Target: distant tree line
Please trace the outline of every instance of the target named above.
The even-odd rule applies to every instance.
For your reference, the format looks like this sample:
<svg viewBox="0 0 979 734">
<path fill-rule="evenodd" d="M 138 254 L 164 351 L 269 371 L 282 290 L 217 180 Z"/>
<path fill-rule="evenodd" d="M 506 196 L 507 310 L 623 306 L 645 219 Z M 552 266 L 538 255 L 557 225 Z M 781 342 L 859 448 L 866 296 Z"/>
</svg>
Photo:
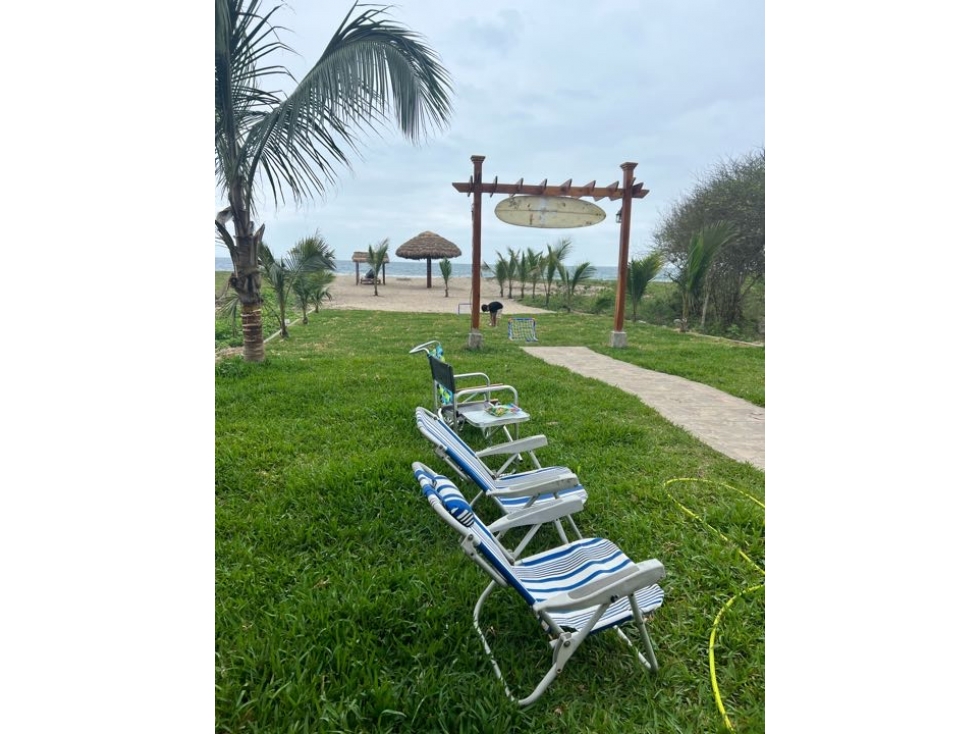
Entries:
<svg viewBox="0 0 979 734">
<path fill-rule="evenodd" d="M 700 314 L 702 324 L 708 319 L 717 322 L 723 330 L 742 322 L 745 298 L 760 282 L 763 286 L 765 271 L 765 151 L 762 149 L 716 165 L 698 183 L 690 194 L 674 204 L 661 225 L 652 234 L 653 249 L 660 254 L 679 285 L 684 304 L 683 321 L 687 320 L 687 313 Z M 721 243 L 712 249 L 711 240 Z M 716 237 L 722 229 L 724 236 Z"/>
</svg>

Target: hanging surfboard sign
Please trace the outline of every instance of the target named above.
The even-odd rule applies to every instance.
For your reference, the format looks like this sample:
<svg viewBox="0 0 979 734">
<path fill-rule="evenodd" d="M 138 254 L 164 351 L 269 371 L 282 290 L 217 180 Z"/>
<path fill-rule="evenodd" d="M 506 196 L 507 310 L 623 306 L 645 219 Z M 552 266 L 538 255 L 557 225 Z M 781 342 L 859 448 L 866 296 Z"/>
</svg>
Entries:
<svg viewBox="0 0 979 734">
<path fill-rule="evenodd" d="M 572 197 L 532 195 L 510 197 L 499 202 L 495 208 L 495 214 L 503 222 L 519 226 L 543 228 L 569 228 L 589 226 L 602 222 L 606 215 L 603 209 L 595 204 Z"/>
</svg>

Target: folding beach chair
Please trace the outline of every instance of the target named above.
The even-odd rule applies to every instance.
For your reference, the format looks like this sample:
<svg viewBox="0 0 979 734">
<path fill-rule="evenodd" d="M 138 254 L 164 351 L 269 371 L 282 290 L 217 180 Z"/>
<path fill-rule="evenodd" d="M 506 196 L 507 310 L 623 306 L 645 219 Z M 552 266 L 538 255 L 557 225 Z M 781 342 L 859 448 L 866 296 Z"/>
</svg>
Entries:
<svg viewBox="0 0 979 734">
<path fill-rule="evenodd" d="M 414 462 L 412 468 L 424 494 L 439 517 L 459 534 L 464 552 L 490 576 L 491 580 L 474 607 L 473 621 L 495 673 L 503 684 L 507 696 L 521 706 L 533 704 L 564 669 L 579 646 L 588 635 L 613 627 L 627 643 L 647 669 L 654 673 L 658 667 L 644 619 L 662 605 L 664 595 L 657 583 L 665 576 L 664 564 L 655 559 L 635 563 L 613 543 L 603 538 L 586 538 L 518 560 L 501 545 L 451 481 L 419 462 Z M 506 683 L 479 622 L 480 610 L 492 591 L 499 586 L 512 588 L 527 604 L 549 638 L 552 654 L 552 665 L 531 693 L 525 698 L 515 699 Z M 620 627 L 631 620 L 638 626 L 645 655 L 633 646 Z"/>
<path fill-rule="evenodd" d="M 511 514 L 535 506 L 543 506 L 565 499 L 579 499 L 582 509 L 587 498 L 587 492 L 574 472 L 563 466 L 542 467 L 533 451 L 548 445 L 546 436 L 538 435 L 494 445 L 479 451 L 472 450 L 443 419 L 422 407 L 416 407 L 416 423 L 420 431 L 433 445 L 436 454 L 447 462 L 461 477 L 474 483 L 479 491 L 473 500 L 473 505 L 484 495 L 490 498 L 504 514 Z M 506 474 L 501 473 L 522 453 L 527 453 L 535 465 L 536 469 Z M 569 542 L 561 520 L 565 518 L 578 538 L 583 537 L 569 512 L 551 520 L 563 543 Z M 492 470 L 482 459 L 490 456 L 506 456 L 506 460 L 500 469 Z M 518 555 L 533 538 L 539 526 L 532 528 L 514 551 Z"/>
<path fill-rule="evenodd" d="M 409 354 L 425 354 L 429 361 L 433 385 L 433 410 L 441 415 L 452 425 L 459 428 L 467 424 L 475 425 L 487 438 L 496 431 L 502 429 L 509 441 L 513 439 L 506 427 L 528 421 L 531 416 L 520 408 L 518 392 L 514 386 L 492 382 L 486 372 L 456 373 L 452 366 L 445 361 L 443 348 L 438 340 L 431 340 L 409 349 Z M 498 393 L 502 395 L 503 401 L 493 396 Z"/>
<path fill-rule="evenodd" d="M 440 341 L 436 339 L 419 344 L 409 350 L 409 354 L 424 354 L 429 358 L 433 357 L 439 360 L 444 360 L 444 351 Z M 434 400 L 434 409 L 439 410 L 440 406 L 451 402 L 452 397 L 448 390 L 437 385 L 433 379 Z"/>
</svg>

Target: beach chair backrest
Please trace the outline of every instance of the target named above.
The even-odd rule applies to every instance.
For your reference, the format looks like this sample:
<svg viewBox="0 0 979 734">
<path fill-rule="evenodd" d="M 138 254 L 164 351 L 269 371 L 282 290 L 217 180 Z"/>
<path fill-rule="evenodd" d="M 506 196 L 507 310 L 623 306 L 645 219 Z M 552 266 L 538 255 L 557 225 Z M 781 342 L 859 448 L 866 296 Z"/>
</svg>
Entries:
<svg viewBox="0 0 979 734">
<path fill-rule="evenodd" d="M 422 434 L 435 445 L 438 453 L 467 476 L 483 491 L 491 491 L 495 485 L 494 477 L 485 464 L 474 452 L 444 420 L 422 407 L 416 407 L 416 422 Z"/>
<path fill-rule="evenodd" d="M 451 365 L 436 357 L 431 354 L 428 357 L 430 363 L 431 371 L 433 380 L 447 391 L 450 395 L 455 393 L 456 389 L 454 371 Z"/>
<path fill-rule="evenodd" d="M 471 558 L 492 576 L 499 584 L 512 586 L 530 605 L 535 602 L 534 597 L 514 575 L 511 566 L 514 560 L 511 555 L 497 540 L 474 511 L 457 486 L 446 476 L 439 474 L 420 462 L 414 462 L 411 468 L 425 496 L 437 514 L 461 536 L 465 544 L 466 538 L 471 538 L 479 556 Z"/>
</svg>

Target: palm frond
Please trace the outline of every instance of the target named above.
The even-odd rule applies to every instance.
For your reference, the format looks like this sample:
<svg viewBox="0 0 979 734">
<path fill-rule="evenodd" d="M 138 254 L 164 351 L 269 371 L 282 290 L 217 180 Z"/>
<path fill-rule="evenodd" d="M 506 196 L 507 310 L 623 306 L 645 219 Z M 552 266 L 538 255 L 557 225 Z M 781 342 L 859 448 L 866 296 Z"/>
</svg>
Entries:
<svg viewBox="0 0 979 734">
<path fill-rule="evenodd" d="M 237 188 L 246 203 L 250 203 L 257 176 L 262 175 L 278 205 L 290 194 L 298 200 L 321 194 L 337 180 L 336 166 L 351 166 L 345 149 L 356 151 L 360 133 L 380 133 L 390 117 L 409 140 L 417 142 L 429 128 L 442 129 L 452 113 L 449 97 L 452 87 L 448 72 L 442 67 L 435 52 L 416 34 L 384 18 L 385 8 L 368 8 L 355 15 L 356 3 L 349 10 L 321 57 L 288 95 L 264 88 L 269 78 L 280 76 L 296 81 L 286 67 L 269 62 L 273 54 L 293 51 L 279 39 L 273 17 L 281 4 L 262 14 L 260 0 L 216 0 L 215 33 L 215 172 L 222 191 Z"/>
</svg>

